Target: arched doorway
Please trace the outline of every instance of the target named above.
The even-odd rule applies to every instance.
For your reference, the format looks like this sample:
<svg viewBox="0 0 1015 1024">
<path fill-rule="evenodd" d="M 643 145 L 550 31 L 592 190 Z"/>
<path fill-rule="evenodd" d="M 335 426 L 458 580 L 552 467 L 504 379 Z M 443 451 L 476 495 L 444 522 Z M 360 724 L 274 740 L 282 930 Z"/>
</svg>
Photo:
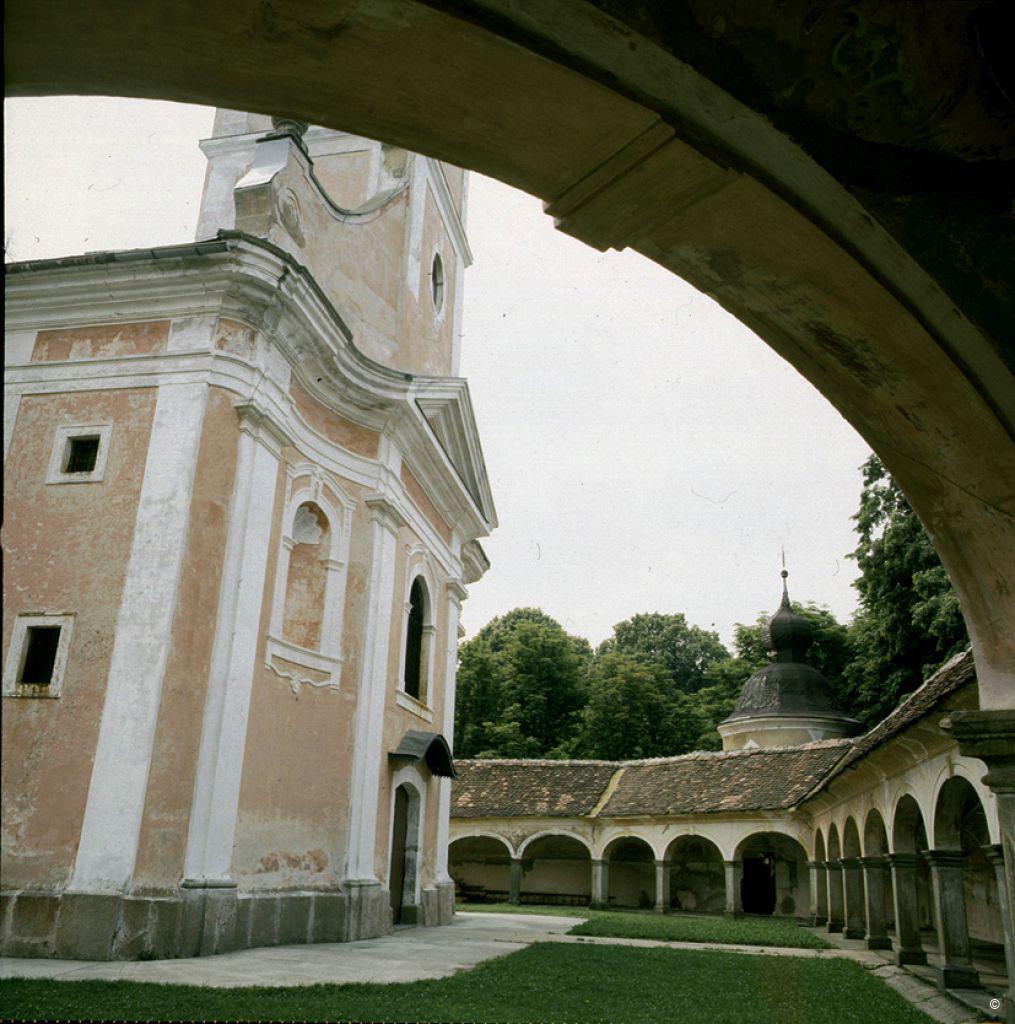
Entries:
<svg viewBox="0 0 1015 1024">
<path fill-rule="evenodd" d="M 710 913 L 722 913 L 725 908 L 725 869 L 722 855 L 716 844 L 701 836 L 682 836 L 674 840 L 668 848 L 664 859 L 669 864 L 670 882 L 670 907 L 677 910 Z"/>
<path fill-rule="evenodd" d="M 844 925 L 842 934 L 848 938 L 862 939 L 865 934 L 864 881 L 861 871 L 860 858 L 861 850 L 858 826 L 851 816 L 846 819 L 843 828 L 843 855 L 841 860 L 843 883 L 844 907 Z"/>
<path fill-rule="evenodd" d="M 640 838 L 628 836 L 615 839 L 607 848 L 603 857 L 608 863 L 608 906 L 649 909 L 655 904 L 655 871 L 654 854 L 649 844 Z"/>
<path fill-rule="evenodd" d="M 737 848 L 734 859 L 742 861 L 741 890 L 741 904 L 744 913 L 783 916 L 797 916 L 805 913 L 807 904 L 806 852 L 799 842 L 783 833 L 763 832 L 753 834 L 742 841 Z"/>
<path fill-rule="evenodd" d="M 506 843 L 499 839 L 489 836 L 471 836 L 457 839 L 449 845 L 449 872 L 455 884 L 455 901 L 482 903 L 507 901 L 510 889 L 511 855 Z"/>
<path fill-rule="evenodd" d="M 421 916 L 420 898 L 421 814 L 422 799 L 419 791 L 410 783 L 403 783 L 396 788 L 393 797 L 393 806 L 389 872 L 389 894 L 393 924 L 415 924 L 420 922 Z"/>
<path fill-rule="evenodd" d="M 565 835 L 546 835 L 537 838 L 527 844 L 521 852 L 522 872 L 520 887 L 520 902 L 550 905 L 588 905 L 591 898 L 591 856 L 588 847 L 576 838 Z"/>
<path fill-rule="evenodd" d="M 864 822 L 863 853 L 861 860 L 864 875 L 866 903 L 866 929 L 865 940 L 868 948 L 892 948 L 887 933 L 894 928 L 894 893 L 888 857 L 888 839 L 883 817 L 875 807 L 868 812 Z"/>
<path fill-rule="evenodd" d="M 892 828 L 892 853 L 891 857 L 893 888 L 895 901 L 896 957 L 900 964 L 926 964 L 926 954 L 923 948 L 925 932 L 933 937 L 933 919 L 930 892 L 930 874 L 928 865 L 923 855 L 928 847 L 923 815 L 915 798 L 906 793 L 897 803 Z"/>
</svg>

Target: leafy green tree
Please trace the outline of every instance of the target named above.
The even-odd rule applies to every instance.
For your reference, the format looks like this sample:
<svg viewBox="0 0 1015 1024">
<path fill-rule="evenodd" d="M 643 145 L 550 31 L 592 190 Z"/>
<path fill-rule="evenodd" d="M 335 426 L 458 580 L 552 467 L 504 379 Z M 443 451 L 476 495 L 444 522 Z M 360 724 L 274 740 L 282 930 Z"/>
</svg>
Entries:
<svg viewBox="0 0 1015 1024">
<path fill-rule="evenodd" d="M 678 725 L 677 706 L 673 698 L 668 674 L 661 665 L 640 662 L 624 654 L 608 652 L 596 658 L 590 671 L 588 701 L 584 711 L 578 751 L 582 756 L 612 760 L 671 755 L 681 744 L 676 734 Z M 696 733 L 695 722 L 688 732 Z"/>
<path fill-rule="evenodd" d="M 855 585 L 860 595 L 860 609 L 854 621 L 850 639 L 851 657 L 844 671 L 844 688 L 852 708 L 868 725 L 878 721 L 948 658 L 968 646 L 968 638 L 956 596 L 924 528 L 901 491 L 877 457 L 872 455 L 863 466 L 864 481 L 859 510 L 854 518 L 860 543 L 852 554 L 861 570 Z"/>
<path fill-rule="evenodd" d="M 573 745 L 585 696 L 585 670 L 592 653 L 588 641 L 568 635 L 560 624 L 538 609 L 516 609 L 491 621 L 471 640 L 460 645 L 456 710 L 456 755 L 462 757 L 562 757 Z"/>
<path fill-rule="evenodd" d="M 703 685 L 706 670 L 711 663 L 728 658 L 729 653 L 715 633 L 688 624 L 683 614 L 646 613 L 637 615 L 614 626 L 614 635 L 602 643 L 598 649 L 597 654 L 620 653 L 645 664 L 658 665 L 666 671 L 674 689 L 683 693 L 693 693 Z"/>
</svg>

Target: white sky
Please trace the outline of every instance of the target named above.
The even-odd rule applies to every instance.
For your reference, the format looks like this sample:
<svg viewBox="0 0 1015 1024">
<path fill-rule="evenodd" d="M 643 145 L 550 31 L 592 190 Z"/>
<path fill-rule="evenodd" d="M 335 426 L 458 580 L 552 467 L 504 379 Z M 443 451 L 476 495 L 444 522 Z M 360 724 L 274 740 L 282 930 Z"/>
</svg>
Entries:
<svg viewBox="0 0 1015 1024">
<path fill-rule="evenodd" d="M 476 262 L 466 275 L 462 374 L 469 379 L 501 525 L 484 543 L 493 568 L 473 587 L 463 617 L 470 634 L 495 615 L 517 606 L 538 606 L 595 644 L 608 636 L 614 624 L 640 611 L 684 612 L 692 623 L 717 630 L 729 644 L 733 625 L 778 606 L 780 549 L 785 544 L 793 597 L 827 604 L 842 622 L 855 610 L 855 564 L 843 556 L 856 545 L 850 517 L 857 509 L 867 445 L 810 385 L 741 324 L 694 288 L 634 253 L 599 253 L 556 231 L 537 200 L 489 179 L 471 176 L 468 227 Z M 196 142 L 211 133 L 210 108 L 107 98 L 16 99 L 5 103 L 6 258 L 24 260 L 97 250 L 165 244 L 193 239 L 205 164 Z"/>
</svg>

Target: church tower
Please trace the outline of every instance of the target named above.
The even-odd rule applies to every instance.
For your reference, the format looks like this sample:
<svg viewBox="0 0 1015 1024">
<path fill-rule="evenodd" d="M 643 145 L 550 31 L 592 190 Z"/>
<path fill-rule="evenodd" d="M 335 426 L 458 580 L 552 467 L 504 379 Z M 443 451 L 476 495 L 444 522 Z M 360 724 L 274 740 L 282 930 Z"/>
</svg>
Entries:
<svg viewBox="0 0 1015 1024">
<path fill-rule="evenodd" d="M 736 707 L 731 715 L 718 725 L 724 750 L 788 746 L 851 735 L 859 728 L 859 722 L 846 714 L 838 702 L 826 677 L 804 660 L 812 639 L 810 622 L 792 610 L 786 583 L 788 572 L 783 569 L 783 602 L 766 627 L 765 640 L 774 660 L 750 677 L 745 683 Z"/>
</svg>

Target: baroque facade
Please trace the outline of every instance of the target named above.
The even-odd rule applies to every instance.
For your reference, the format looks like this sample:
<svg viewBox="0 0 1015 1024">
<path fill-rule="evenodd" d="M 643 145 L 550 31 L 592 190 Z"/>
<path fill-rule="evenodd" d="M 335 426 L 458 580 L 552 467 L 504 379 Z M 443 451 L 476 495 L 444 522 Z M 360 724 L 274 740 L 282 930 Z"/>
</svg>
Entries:
<svg viewBox="0 0 1015 1024">
<path fill-rule="evenodd" d="M 784 589 L 783 604 L 770 622 L 768 636 L 775 660 L 746 681 L 736 711 L 719 726 L 725 750 L 630 761 L 459 760 L 453 790 L 450 865 L 461 899 L 740 914 L 751 913 L 797 918 L 878 949 L 893 950 L 898 963 L 932 967 L 942 988 L 968 988 L 983 984 L 1001 992 L 1014 974 L 1010 895 L 1006 892 L 1001 821 L 982 760 L 964 754 L 942 723 L 977 708 L 977 683 L 971 653 L 957 655 L 871 731 L 852 737 L 859 724 L 841 712 L 825 678 L 802 660 L 809 641 L 809 622 L 792 612 Z"/>
<path fill-rule="evenodd" d="M 10 954 L 98 959 L 209 954 L 254 945 L 351 939 L 383 934 L 396 922 L 434 924 L 451 918 L 453 893 L 446 862 L 456 650 L 464 589 L 488 568 L 479 540 L 497 524 L 467 386 L 457 375 L 463 273 L 471 258 L 463 226 L 467 179 L 459 168 L 354 136 L 283 120 L 219 109 L 212 138 L 202 144 L 209 162 L 196 242 L 154 249 L 89 254 L 8 266 L 6 329 L 3 677 L 3 949 Z"/>
</svg>

